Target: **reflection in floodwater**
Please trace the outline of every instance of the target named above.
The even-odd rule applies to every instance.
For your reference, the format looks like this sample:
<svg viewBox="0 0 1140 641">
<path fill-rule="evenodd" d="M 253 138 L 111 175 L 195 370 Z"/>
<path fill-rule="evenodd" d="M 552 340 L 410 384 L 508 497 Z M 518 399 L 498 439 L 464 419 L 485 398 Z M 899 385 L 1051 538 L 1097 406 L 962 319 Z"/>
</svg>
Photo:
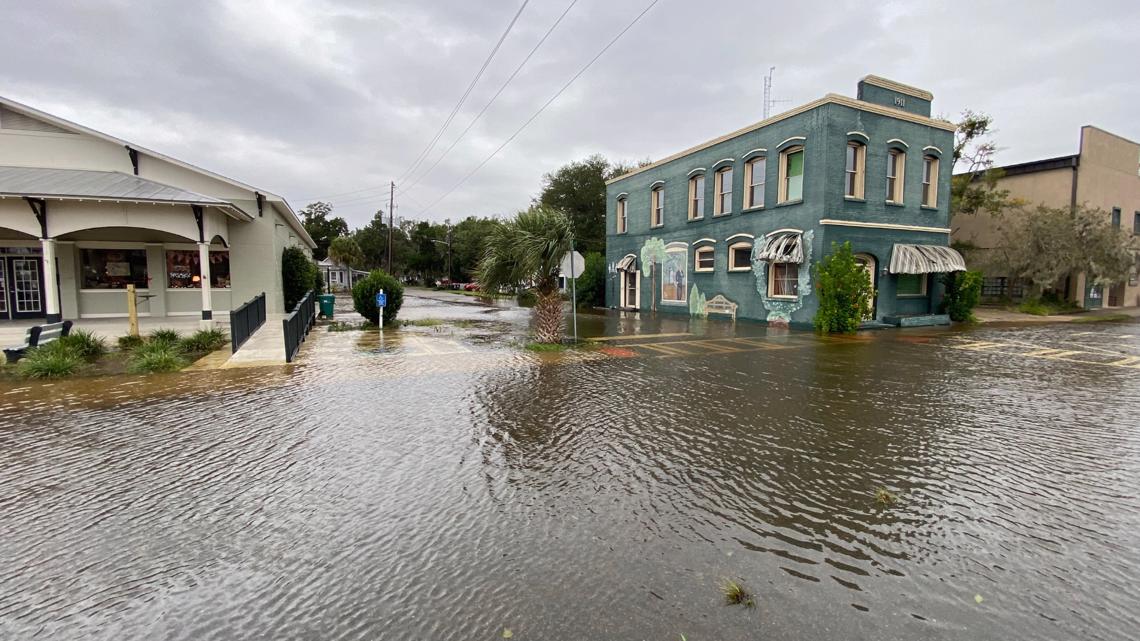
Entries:
<svg viewBox="0 0 1140 641">
<path fill-rule="evenodd" d="M 0 387 L 0 639 L 496 639 L 508 627 L 517 639 L 756 639 L 1129 638 L 1139 626 L 1140 436 L 1135 418 L 1140 382 L 1127 357 L 1140 354 L 1139 326 L 876 333 L 835 341 L 757 326 L 614 315 L 579 319 L 584 332 L 618 337 L 607 351 L 532 354 L 512 346 L 527 317 L 509 305 L 484 322 L 485 308 L 410 299 L 407 318 L 469 318 L 476 323 L 385 332 L 314 333 L 297 366 Z M 716 585 L 727 576 L 741 577 L 758 597 L 755 610 L 723 608 Z M 898 494 L 899 502 L 886 508 L 874 500 L 880 485 Z"/>
</svg>

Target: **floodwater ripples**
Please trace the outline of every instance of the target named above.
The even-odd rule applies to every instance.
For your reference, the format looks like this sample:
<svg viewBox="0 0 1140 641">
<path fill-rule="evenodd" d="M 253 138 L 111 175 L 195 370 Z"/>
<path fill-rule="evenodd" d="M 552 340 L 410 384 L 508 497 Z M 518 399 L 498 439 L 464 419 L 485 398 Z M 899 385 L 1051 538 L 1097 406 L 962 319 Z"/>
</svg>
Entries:
<svg viewBox="0 0 1140 641">
<path fill-rule="evenodd" d="M 785 348 L 673 358 L 530 353 L 491 346 L 423 356 L 366 336 L 318 335 L 309 356 L 293 367 L 118 379 L 101 388 L 86 382 L 0 388 L 0 639 L 461 639 L 498 637 L 508 627 L 520 638 L 756 638 L 854 639 L 959 638 L 1125 639 L 1139 626 L 1140 432 L 1135 419 L 1140 385 L 1128 372 L 953 349 L 946 335 L 911 343 L 887 334 L 849 342 L 775 337 Z M 741 577 L 758 595 L 757 611 L 722 609 L 716 585 L 726 576 Z M 1036 330 L 974 331 L 971 338 L 1046 339 Z M 879 486 L 898 495 L 893 506 L 875 501 Z"/>
</svg>

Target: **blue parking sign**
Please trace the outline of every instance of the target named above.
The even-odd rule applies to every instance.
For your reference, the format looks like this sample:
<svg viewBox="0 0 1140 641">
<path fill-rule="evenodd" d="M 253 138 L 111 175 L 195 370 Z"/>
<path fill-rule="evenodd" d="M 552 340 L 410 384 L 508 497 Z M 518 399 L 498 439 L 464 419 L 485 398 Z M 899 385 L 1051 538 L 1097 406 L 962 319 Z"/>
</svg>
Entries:
<svg viewBox="0 0 1140 641">
<path fill-rule="evenodd" d="M 379 307 L 386 307 L 386 293 L 382 290 L 376 293 L 376 305 Z"/>
</svg>

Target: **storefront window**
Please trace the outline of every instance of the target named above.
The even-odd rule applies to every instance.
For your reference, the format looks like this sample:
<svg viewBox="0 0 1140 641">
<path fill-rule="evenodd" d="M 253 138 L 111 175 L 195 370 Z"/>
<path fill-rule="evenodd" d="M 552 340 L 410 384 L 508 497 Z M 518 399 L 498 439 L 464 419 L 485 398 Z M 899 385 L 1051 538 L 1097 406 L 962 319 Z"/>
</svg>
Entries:
<svg viewBox="0 0 1140 641">
<path fill-rule="evenodd" d="M 201 287 L 201 272 L 198 250 L 168 250 L 166 254 L 167 264 L 168 288 L 173 289 L 192 289 Z M 209 252 L 211 288 L 230 288 L 230 279 L 229 252 L 225 250 Z"/>
<path fill-rule="evenodd" d="M 139 288 L 147 288 L 149 280 L 147 269 L 146 251 L 142 249 L 81 249 L 82 289 L 125 289 L 130 283 Z"/>
</svg>

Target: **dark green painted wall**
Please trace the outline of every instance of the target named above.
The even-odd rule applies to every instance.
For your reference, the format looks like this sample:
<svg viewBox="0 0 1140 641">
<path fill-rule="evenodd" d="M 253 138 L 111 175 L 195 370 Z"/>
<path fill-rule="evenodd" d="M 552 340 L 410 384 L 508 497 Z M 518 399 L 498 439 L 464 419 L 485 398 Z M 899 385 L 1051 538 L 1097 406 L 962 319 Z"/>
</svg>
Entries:
<svg viewBox="0 0 1140 641">
<path fill-rule="evenodd" d="M 854 252 L 871 254 L 878 262 L 877 318 L 893 314 L 925 312 L 936 303 L 941 291 L 936 285 L 928 289 L 933 298 L 896 299 L 893 276 L 881 274 L 889 262 L 892 244 L 902 243 L 947 245 L 948 234 L 912 231 L 820 225 L 821 218 L 942 228 L 947 226 L 953 132 L 833 103 L 826 104 L 611 183 L 607 189 L 607 258 L 610 268 L 606 305 L 618 306 L 620 276 L 613 268 L 622 257 L 633 252 L 640 259 L 641 246 L 650 238 L 687 243 L 688 288 L 695 284 L 708 299 L 720 293 L 739 305 L 739 317 L 766 320 L 772 306 L 757 290 L 757 279 L 752 272 L 728 272 L 728 237 L 745 232 L 757 238 L 784 227 L 813 232 L 812 253 L 806 269 L 818 262 L 835 242 L 851 241 Z M 778 152 L 793 137 L 804 137 L 805 159 L 803 201 L 795 204 L 777 205 Z M 864 201 L 853 201 L 843 196 L 845 153 L 850 131 L 868 135 Z M 767 149 L 766 189 L 764 207 L 742 212 L 745 157 L 758 149 Z M 888 141 L 898 139 L 907 145 L 904 204 L 886 204 L 886 173 Z M 732 213 L 713 217 L 713 168 L 729 158 L 735 172 Z M 939 154 L 928 146 L 941 149 L 937 208 L 920 207 L 923 153 Z M 697 168 L 706 168 L 704 219 L 687 221 L 688 176 Z M 693 242 L 712 237 L 716 263 L 714 273 L 696 273 L 693 269 Z M 665 205 L 664 226 L 650 229 L 650 186 L 664 180 Z M 648 276 L 641 279 L 641 309 L 650 309 L 652 294 L 662 312 L 690 313 L 688 306 L 660 305 L 660 277 L 652 293 Z M 804 298 L 802 308 L 791 314 L 792 324 L 810 325 L 817 305 L 813 294 Z M 628 233 L 616 234 L 615 207 L 620 193 L 627 199 Z"/>
</svg>

